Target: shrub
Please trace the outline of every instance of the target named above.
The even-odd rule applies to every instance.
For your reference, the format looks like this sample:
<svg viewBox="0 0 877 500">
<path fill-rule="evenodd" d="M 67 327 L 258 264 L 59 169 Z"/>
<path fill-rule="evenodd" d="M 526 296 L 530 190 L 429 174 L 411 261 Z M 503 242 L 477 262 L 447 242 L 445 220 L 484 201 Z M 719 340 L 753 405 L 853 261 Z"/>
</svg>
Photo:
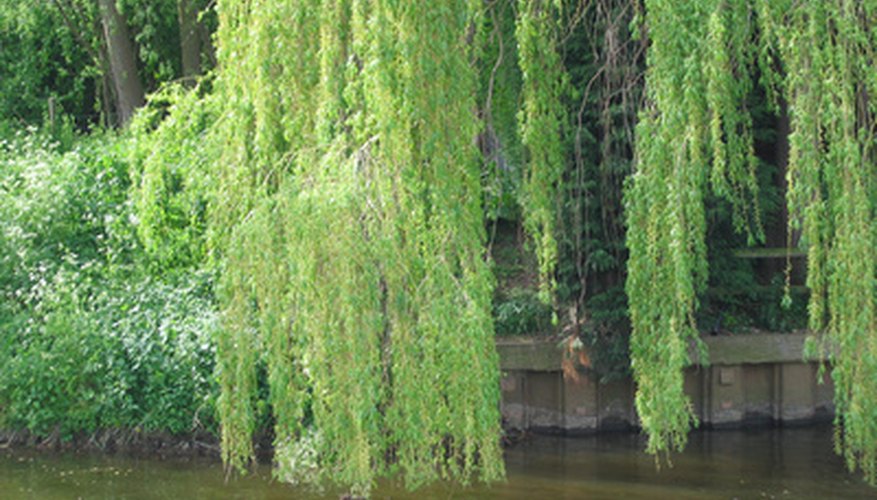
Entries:
<svg viewBox="0 0 877 500">
<path fill-rule="evenodd" d="M 110 428 L 131 428 L 178 433 L 199 429 L 214 429 L 213 402 L 215 397 L 213 336 L 217 325 L 210 273 L 191 267 L 163 273 L 160 278 L 148 271 L 147 257 L 136 236 L 136 219 L 129 198 L 130 181 L 128 161 L 133 140 L 108 133 L 97 133 L 65 147 L 40 132 L 18 133 L 0 143 L 0 365 L 0 424 L 7 428 L 26 428 L 40 437 L 57 432 L 63 437 Z"/>
</svg>

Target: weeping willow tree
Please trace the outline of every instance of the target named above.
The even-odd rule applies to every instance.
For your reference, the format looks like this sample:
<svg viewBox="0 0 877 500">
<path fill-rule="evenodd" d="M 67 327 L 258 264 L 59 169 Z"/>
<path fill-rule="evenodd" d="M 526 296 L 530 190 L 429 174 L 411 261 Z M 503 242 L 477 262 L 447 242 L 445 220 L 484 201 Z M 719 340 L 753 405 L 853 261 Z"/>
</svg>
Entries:
<svg viewBox="0 0 877 500">
<path fill-rule="evenodd" d="M 820 344 L 831 360 L 837 411 L 837 448 L 852 469 L 861 468 L 869 482 L 877 482 L 877 333 L 875 327 L 875 133 L 877 79 L 872 69 L 877 37 L 872 28 L 877 12 L 877 3 L 846 1 L 820 2 L 715 1 L 679 2 L 645 1 L 647 30 L 650 38 L 646 90 L 648 102 L 637 129 L 636 170 L 626 195 L 630 259 L 627 285 L 633 329 L 631 355 L 638 388 L 636 404 L 652 452 L 682 448 L 694 416 L 683 392 L 682 368 L 688 363 L 689 343 L 698 343 L 693 316 L 706 276 L 704 197 L 708 189 L 728 199 L 735 208 L 735 225 L 757 240 L 762 236 L 755 201 L 757 191 L 750 116 L 745 103 L 757 74 L 775 105 L 788 102 L 791 121 L 788 200 L 791 230 L 800 228 L 807 248 L 810 328 L 824 335 Z"/>
<path fill-rule="evenodd" d="M 499 372 L 490 311 L 493 282 L 484 255 L 480 176 L 475 147 L 478 123 L 474 114 L 477 78 L 472 64 L 480 2 L 464 0 L 444 2 L 402 2 L 386 0 L 220 1 L 218 93 L 226 97 L 218 128 L 223 153 L 218 170 L 210 239 L 221 266 L 225 325 L 219 344 L 223 460 L 240 469 L 253 459 L 252 435 L 257 424 L 257 366 L 265 366 L 274 424 L 276 475 L 291 482 L 331 482 L 366 495 L 376 478 L 401 472 L 411 488 L 439 477 L 462 482 L 498 480 L 505 474 L 499 446 Z"/>
<path fill-rule="evenodd" d="M 286 481 L 337 484 L 366 495 L 378 477 L 401 473 L 410 487 L 435 479 L 493 481 L 504 475 L 499 445 L 498 371 L 490 312 L 493 281 L 485 259 L 481 175 L 475 141 L 481 129 L 476 115 L 482 15 L 496 6 L 475 0 L 404 2 L 389 0 L 224 0 L 218 4 L 220 69 L 215 83 L 216 121 L 210 139 L 221 151 L 211 176 L 209 248 L 220 268 L 225 324 L 219 343 L 223 459 L 232 468 L 244 469 L 254 456 L 253 433 L 267 419 L 257 400 L 267 391 L 274 432 L 277 476 Z M 632 363 L 637 385 L 636 405 L 652 454 L 682 448 L 696 419 L 682 386 L 691 347 L 700 347 L 694 317 L 708 276 L 705 197 L 714 193 L 732 205 L 734 226 L 755 242 L 762 239 L 750 97 L 763 90 L 776 109 L 787 104 L 790 116 L 789 209 L 808 249 L 811 328 L 825 334 L 821 346 L 831 358 L 838 412 L 838 450 L 873 483 L 877 474 L 877 335 L 875 331 L 875 202 L 873 70 L 875 2 L 808 2 L 752 0 L 644 1 L 638 32 L 648 37 L 645 101 L 636 130 L 635 171 L 625 191 Z M 520 68 L 519 138 L 525 162 L 519 193 L 525 227 L 536 242 L 542 299 L 554 299 L 558 214 L 563 201 L 566 155 L 564 94 L 569 85 L 563 63 L 564 45 L 587 2 L 508 0 L 516 8 L 514 53 Z"/>
</svg>

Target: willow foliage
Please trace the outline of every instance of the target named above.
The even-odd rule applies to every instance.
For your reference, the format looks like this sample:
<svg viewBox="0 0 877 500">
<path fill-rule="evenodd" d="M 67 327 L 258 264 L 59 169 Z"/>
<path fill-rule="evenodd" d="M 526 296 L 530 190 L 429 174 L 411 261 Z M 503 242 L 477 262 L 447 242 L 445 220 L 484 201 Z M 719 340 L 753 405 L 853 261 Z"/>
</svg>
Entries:
<svg viewBox="0 0 877 500">
<path fill-rule="evenodd" d="M 553 299 L 556 282 L 554 275 L 558 257 L 556 234 L 557 204 L 565 163 L 561 131 L 566 112 L 561 99 L 566 77 L 557 47 L 556 32 L 558 15 L 563 3 L 550 0 L 519 0 L 516 36 L 523 82 L 521 108 L 519 112 L 520 137 L 528 155 L 520 196 L 526 230 L 535 239 L 540 279 L 540 298 L 547 303 Z"/>
<path fill-rule="evenodd" d="M 683 368 L 689 364 L 689 345 L 700 345 L 694 318 L 699 293 L 704 290 L 707 276 L 705 197 L 710 184 L 716 192 L 730 198 L 736 208 L 738 228 L 749 228 L 752 201 L 756 195 L 755 163 L 751 133 L 751 119 L 740 105 L 751 85 L 746 77 L 754 59 L 748 46 L 752 31 L 746 2 L 707 1 L 687 2 L 657 0 L 645 2 L 647 30 L 652 41 L 647 56 L 646 91 L 647 103 L 637 127 L 635 172 L 625 193 L 629 254 L 627 288 L 632 326 L 631 351 L 632 368 L 638 387 L 635 403 L 642 425 L 649 436 L 648 451 L 652 453 L 683 448 L 690 425 L 697 422 L 690 403 L 683 390 Z"/>
<path fill-rule="evenodd" d="M 215 153 L 218 149 L 209 143 L 213 136 L 210 132 L 215 120 L 212 95 L 201 95 L 200 90 L 188 90 L 174 84 L 151 96 L 149 105 L 136 115 L 130 126 L 133 146 L 130 157 L 134 166 L 130 172 L 133 186 L 131 198 L 138 217 L 137 232 L 147 252 L 162 268 L 170 269 L 204 260 L 204 234 L 206 223 L 206 210 L 210 176 L 209 171 L 216 160 Z"/>
<path fill-rule="evenodd" d="M 775 107 L 787 102 L 792 128 L 788 166 L 790 231 L 800 229 L 808 252 L 809 313 L 811 330 L 825 334 L 819 344 L 831 358 L 837 411 L 837 447 L 851 469 L 861 468 L 869 482 L 877 482 L 877 353 L 875 267 L 875 121 L 877 82 L 872 68 L 877 35 L 872 29 L 877 13 L 877 2 L 863 1 L 808 2 L 748 0 L 697 2 L 654 1 L 646 1 L 646 21 L 652 43 L 648 54 L 647 93 L 650 108 L 643 114 L 637 132 L 637 168 L 626 195 L 630 260 L 627 286 L 633 323 L 632 356 L 638 386 L 637 406 L 652 452 L 682 446 L 693 415 L 682 390 L 682 369 L 687 362 L 688 342 L 697 340 L 692 316 L 706 279 L 703 200 L 707 187 L 733 202 L 736 226 L 758 240 L 761 232 L 757 208 L 753 210 L 756 188 L 750 117 L 745 103 L 757 73 Z"/>
<path fill-rule="evenodd" d="M 220 94 L 227 96 L 220 119 L 223 150 L 210 240 L 222 263 L 226 327 L 219 344 L 223 459 L 239 469 L 253 458 L 252 435 L 258 417 L 253 408 L 256 364 L 266 365 L 275 430 L 277 475 L 286 481 L 333 482 L 366 495 L 376 477 L 401 472 L 410 487 L 438 478 L 493 481 L 504 475 L 499 442 L 499 374 L 490 313 L 493 280 L 484 258 L 480 178 L 474 140 L 479 128 L 474 112 L 477 82 L 472 65 L 471 30 L 477 25 L 478 1 L 402 2 L 386 0 L 226 1 L 219 3 Z"/>
<path fill-rule="evenodd" d="M 267 417 L 258 404 L 258 371 L 266 373 L 279 477 L 292 482 L 332 482 L 366 495 L 378 477 L 401 473 L 410 487 L 439 478 L 492 481 L 504 475 L 499 445 L 498 366 L 490 314 L 493 280 L 485 259 L 481 175 L 476 147 L 479 78 L 476 68 L 485 40 L 502 36 L 504 10 L 477 0 L 422 2 L 391 0 L 223 0 L 217 5 L 219 70 L 210 112 L 192 105 L 193 122 L 170 122 L 159 131 L 170 138 L 210 120 L 210 141 L 221 149 L 212 171 L 207 247 L 222 273 L 223 332 L 218 339 L 223 458 L 230 467 L 244 468 L 253 458 L 252 433 Z M 712 192 L 731 203 L 734 226 L 754 242 L 762 239 L 752 114 L 747 106 L 754 94 L 763 90 L 775 111 L 788 106 L 792 129 L 788 170 L 790 214 L 809 251 L 810 326 L 826 335 L 821 345 L 831 355 L 838 413 L 838 446 L 851 468 L 861 467 L 869 481 L 877 482 L 877 337 L 875 330 L 875 122 L 877 79 L 873 72 L 875 1 L 645 0 L 640 34 L 648 37 L 645 101 L 636 130 L 635 170 L 625 189 L 632 365 L 637 384 L 636 406 L 653 454 L 682 448 L 696 419 L 682 386 L 691 348 L 700 348 L 694 317 L 708 278 L 705 198 Z M 518 106 L 518 131 L 526 162 L 519 191 L 525 229 L 535 238 L 542 298 L 547 302 L 555 295 L 558 207 L 562 204 L 566 161 L 564 94 L 570 85 L 563 65 L 564 43 L 589 7 L 553 0 L 508 0 L 516 9 L 514 49 L 497 48 L 490 79 L 489 103 L 504 54 L 516 54 L 520 70 L 502 108 Z M 201 253 L 198 230 L 181 221 L 195 202 L 177 195 L 168 179 L 195 182 L 202 160 L 188 145 L 178 155 L 194 167 L 174 170 L 145 159 L 139 184 L 149 207 L 164 198 L 164 208 L 147 214 L 143 237 L 158 250 L 168 241 Z M 491 36 L 477 30 L 493 25 Z"/>
<path fill-rule="evenodd" d="M 792 228 L 800 228 L 808 250 L 808 286 L 811 290 L 809 309 L 811 330 L 824 333 L 819 344 L 831 358 L 831 372 L 835 387 L 836 421 L 836 446 L 852 471 L 860 467 L 869 483 L 877 483 L 877 293 L 875 267 L 877 249 L 877 168 L 875 164 L 875 132 L 877 81 L 873 68 L 873 55 L 877 47 L 877 33 L 873 28 L 877 15 L 877 1 L 803 2 L 758 2 L 757 12 L 786 73 L 779 85 L 789 105 L 791 123 L 788 202 Z"/>
</svg>

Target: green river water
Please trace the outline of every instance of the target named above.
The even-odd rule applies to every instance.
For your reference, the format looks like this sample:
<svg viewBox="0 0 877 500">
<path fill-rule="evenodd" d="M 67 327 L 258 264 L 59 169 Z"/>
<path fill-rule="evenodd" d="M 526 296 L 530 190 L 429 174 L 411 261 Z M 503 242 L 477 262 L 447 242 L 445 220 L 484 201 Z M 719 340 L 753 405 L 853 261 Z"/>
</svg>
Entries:
<svg viewBox="0 0 877 500">
<path fill-rule="evenodd" d="M 648 499 L 770 498 L 789 499 L 877 498 L 877 489 L 866 486 L 858 475 L 848 473 L 832 449 L 832 428 L 822 427 L 702 432 L 693 433 L 686 451 L 673 457 L 673 467 L 656 470 L 654 460 L 642 452 L 644 442 L 640 436 L 622 433 L 580 438 L 532 437 L 506 450 L 508 482 L 488 487 L 463 488 L 440 484 L 410 492 L 390 483 L 379 483 L 373 498 L 477 498 L 524 499 L 635 498 Z M 252 475 L 226 480 L 220 463 L 205 458 L 146 459 L 120 455 L 64 454 L 8 449 L 0 451 L 0 499 L 64 499 L 87 498 L 140 499 L 238 498 L 243 499 L 338 498 L 338 491 L 328 490 L 322 495 L 272 481 L 269 467 L 262 466 Z"/>
</svg>

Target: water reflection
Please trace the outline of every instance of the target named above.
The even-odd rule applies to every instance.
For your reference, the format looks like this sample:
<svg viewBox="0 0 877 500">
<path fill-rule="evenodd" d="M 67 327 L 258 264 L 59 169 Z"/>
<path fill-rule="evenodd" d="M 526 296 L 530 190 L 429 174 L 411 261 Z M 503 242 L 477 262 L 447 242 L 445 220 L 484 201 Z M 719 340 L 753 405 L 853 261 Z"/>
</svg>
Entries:
<svg viewBox="0 0 877 500">
<path fill-rule="evenodd" d="M 859 477 L 846 473 L 842 461 L 832 453 L 831 427 L 709 432 L 693 432 L 686 452 L 673 456 L 673 467 L 656 470 L 654 460 L 642 453 L 644 439 L 634 434 L 613 434 L 584 438 L 562 438 L 534 437 L 506 451 L 508 482 L 488 488 L 481 487 L 464 489 L 440 484 L 411 494 L 391 483 L 381 483 L 375 493 L 375 498 L 558 498 L 670 498 L 674 499 L 697 498 L 877 498 L 877 489 L 868 488 Z M 255 474 L 226 482 L 220 465 L 208 459 L 142 459 L 120 456 L 53 454 L 6 450 L 0 452 L 0 498 L 240 498 L 244 499 L 319 498 L 316 494 L 271 481 L 268 467 L 260 467 Z M 338 492 L 326 491 L 324 496 L 337 498 Z"/>
</svg>

